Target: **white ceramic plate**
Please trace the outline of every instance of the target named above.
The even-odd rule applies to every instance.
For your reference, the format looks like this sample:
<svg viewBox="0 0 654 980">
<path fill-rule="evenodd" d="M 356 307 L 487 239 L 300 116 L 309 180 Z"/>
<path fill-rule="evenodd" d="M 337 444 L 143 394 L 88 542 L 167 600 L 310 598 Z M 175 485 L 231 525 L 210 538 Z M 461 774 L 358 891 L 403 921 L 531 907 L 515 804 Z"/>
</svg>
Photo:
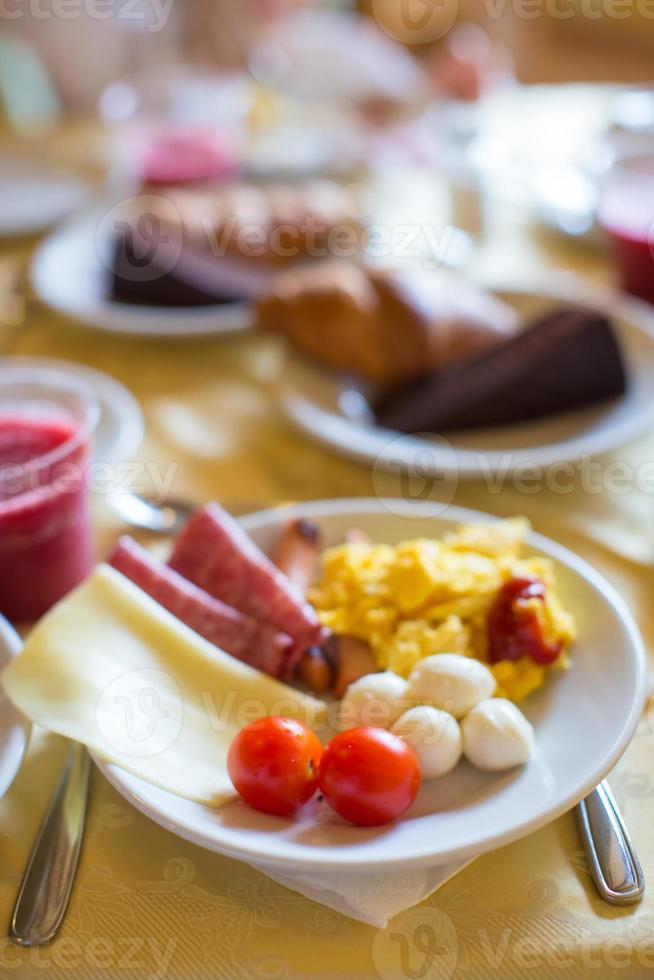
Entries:
<svg viewBox="0 0 654 980">
<path fill-rule="evenodd" d="M 314 799 L 294 821 L 259 814 L 238 801 L 214 810 L 162 791 L 96 758 L 97 764 L 119 792 L 153 820 L 194 843 L 262 866 L 307 872 L 346 870 L 351 873 L 428 866 L 471 857 L 522 837 L 571 808 L 604 777 L 622 754 L 638 722 L 644 699 L 645 660 L 641 639 L 628 610 L 613 588 L 585 562 L 550 540 L 533 533 L 529 548 L 555 558 L 562 592 L 580 627 L 571 670 L 553 678 L 523 706 L 537 732 L 537 754 L 527 766 L 504 774 L 484 774 L 463 763 L 444 779 L 424 783 L 415 804 L 397 824 L 372 829 L 350 826 Z M 392 542 L 420 535 L 437 535 L 455 523 L 489 516 L 454 508 L 436 517 L 430 503 L 409 505 L 397 500 L 360 499 L 316 502 L 252 514 L 241 522 L 260 546 L 269 551 L 288 517 L 306 516 L 320 523 L 328 545 L 340 542 L 349 527 L 360 527 L 376 540 Z"/>
<path fill-rule="evenodd" d="M 31 277 L 33 287 L 38 296 L 54 310 L 89 327 L 114 333 L 157 338 L 183 338 L 230 334 L 251 328 L 251 308 L 245 303 L 191 307 L 162 307 L 120 303 L 109 299 L 108 292 L 112 245 L 107 214 L 111 213 L 112 205 L 109 201 L 105 206 L 78 216 L 55 230 L 38 248 L 32 260 Z"/>
<path fill-rule="evenodd" d="M 4 795 L 13 781 L 21 765 L 29 739 L 30 729 L 29 723 L 11 703 L 0 686 L 0 798 Z M 5 668 L 22 647 L 22 640 L 4 617 L 0 616 L 0 672 Z"/>
<path fill-rule="evenodd" d="M 598 306 L 611 315 L 617 328 L 630 376 L 630 389 L 624 397 L 610 403 L 515 426 L 446 434 L 433 439 L 407 435 L 376 427 L 365 420 L 365 412 L 359 415 L 360 391 L 350 381 L 292 354 L 280 381 L 279 395 L 284 413 L 295 426 L 314 439 L 339 454 L 379 469 L 422 476 L 479 479 L 494 473 L 509 474 L 519 467 L 542 468 L 610 450 L 649 432 L 654 424 L 654 310 L 650 305 L 567 274 L 553 274 L 545 281 L 522 286 L 489 282 L 482 284 L 529 316 L 567 300 Z"/>
<path fill-rule="evenodd" d="M 90 192 L 88 185 L 78 177 L 70 174 L 56 172 L 48 162 L 26 153 L 8 153 L 0 158 L 0 237 L 5 237 L 35 234 L 58 222 L 86 203 Z"/>
<path fill-rule="evenodd" d="M 9 380 L 12 372 L 21 371 L 27 368 L 42 370 L 62 371 L 82 380 L 92 389 L 100 404 L 100 416 L 94 440 L 95 457 L 98 462 L 113 463 L 131 460 L 141 445 L 144 433 L 144 419 L 138 402 L 129 390 L 112 377 L 91 367 L 74 362 L 49 358 L 37 358 L 12 356 L 8 358 L 0 358 L 0 367 L 5 378 Z"/>
</svg>

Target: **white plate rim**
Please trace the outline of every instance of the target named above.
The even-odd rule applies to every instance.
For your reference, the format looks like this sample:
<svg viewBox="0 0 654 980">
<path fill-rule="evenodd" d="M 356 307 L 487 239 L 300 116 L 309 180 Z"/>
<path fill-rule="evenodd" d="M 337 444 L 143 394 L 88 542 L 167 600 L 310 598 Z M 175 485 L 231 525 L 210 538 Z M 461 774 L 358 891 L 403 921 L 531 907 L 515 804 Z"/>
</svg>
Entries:
<svg viewBox="0 0 654 980">
<path fill-rule="evenodd" d="M 12 239 L 39 234 L 59 224 L 81 207 L 87 207 L 92 196 L 92 185 L 80 175 L 65 169 L 53 169 L 52 162 L 37 156 L 25 147 L 21 148 L 7 149 L 0 160 L 0 175 L 4 180 L 12 170 L 19 180 L 24 176 L 47 182 L 51 188 L 66 189 L 70 196 L 65 205 L 51 206 L 48 212 L 38 217 L 29 217 L 16 224 L 0 226 L 0 241 L 8 242 Z"/>
<path fill-rule="evenodd" d="M 298 396 L 292 373 L 293 365 L 318 371 L 328 372 L 292 351 L 289 355 L 290 372 L 282 374 L 276 399 L 285 417 L 297 430 L 336 454 L 362 464 L 378 466 L 385 471 L 395 470 L 398 462 L 415 460 L 415 451 L 428 446 L 432 455 L 432 463 L 421 460 L 421 473 L 472 481 L 499 474 L 506 476 L 523 466 L 533 469 L 574 462 L 586 457 L 610 451 L 631 442 L 647 433 L 654 422 L 654 401 L 607 432 L 603 430 L 539 446 L 500 450 L 443 448 L 394 430 L 359 425 L 351 420 Z M 535 295 L 555 301 L 584 303 L 601 307 L 618 318 L 628 320 L 654 344 L 654 309 L 647 303 L 620 291 L 591 281 L 569 272 L 554 271 L 546 278 L 539 275 L 523 278 L 519 283 L 508 278 L 482 277 L 475 282 L 491 291 L 511 293 L 524 296 Z M 388 449 L 391 444 L 397 445 L 401 440 L 403 448 Z M 364 437 L 368 443 L 367 449 L 358 444 Z"/>
<path fill-rule="evenodd" d="M 383 861 L 353 855 L 351 860 L 337 865 L 330 858 L 295 857 L 291 860 L 262 855 L 255 849 L 222 844 L 218 846 L 173 817 L 156 810 L 138 795 L 138 779 L 91 753 L 95 762 L 108 780 L 121 795 L 152 820 L 184 839 L 210 850 L 260 866 L 310 873 L 326 873 L 342 870 L 354 874 L 370 873 L 380 867 L 385 872 L 431 866 L 473 857 L 498 848 L 530 834 L 564 814 L 592 791 L 614 766 L 627 748 L 640 719 L 645 701 L 647 668 L 644 645 L 634 619 L 625 602 L 611 584 L 587 562 L 562 545 L 532 530 L 528 542 L 568 567 L 587 581 L 609 605 L 624 627 L 631 643 L 630 652 L 637 672 L 632 707 L 613 746 L 574 790 L 555 800 L 541 812 L 519 826 L 485 837 L 480 844 L 463 846 L 435 856 L 427 850 L 407 857 L 392 857 Z M 332 500 L 321 500 L 270 508 L 242 517 L 240 521 L 245 530 L 250 532 L 274 519 L 279 522 L 302 516 L 317 519 L 328 509 L 330 514 L 380 513 L 388 510 L 400 517 L 433 516 L 433 503 L 409 502 L 393 498 L 340 498 Z M 454 523 L 496 520 L 494 515 L 452 505 L 439 512 L 439 517 L 446 517 Z"/>
<path fill-rule="evenodd" d="M 64 253 L 69 239 L 88 238 L 88 255 L 96 256 L 95 269 L 100 271 L 102 264 L 96 252 L 95 233 L 99 220 L 117 202 L 109 198 L 103 205 L 97 205 L 61 223 L 39 244 L 30 261 L 30 281 L 36 294 L 48 307 L 90 329 L 133 337 L 175 340 L 239 334 L 252 329 L 252 306 L 245 302 L 229 304 L 188 307 L 160 307 L 116 302 L 98 294 L 93 297 L 94 302 L 81 308 L 73 302 L 68 302 L 53 294 L 50 287 L 51 265 L 56 264 L 59 253 Z"/>
<path fill-rule="evenodd" d="M 8 740 L 14 747 L 14 755 L 0 766 L 4 778 L 0 784 L 0 799 L 5 795 L 20 769 L 26 753 L 30 738 L 32 728 L 31 724 L 12 704 L 5 693 L 0 688 L 0 711 L 9 710 L 11 719 L 8 728 Z M 0 615 L 0 667 L 5 667 L 21 651 L 23 644 L 20 636 L 4 616 Z"/>
</svg>

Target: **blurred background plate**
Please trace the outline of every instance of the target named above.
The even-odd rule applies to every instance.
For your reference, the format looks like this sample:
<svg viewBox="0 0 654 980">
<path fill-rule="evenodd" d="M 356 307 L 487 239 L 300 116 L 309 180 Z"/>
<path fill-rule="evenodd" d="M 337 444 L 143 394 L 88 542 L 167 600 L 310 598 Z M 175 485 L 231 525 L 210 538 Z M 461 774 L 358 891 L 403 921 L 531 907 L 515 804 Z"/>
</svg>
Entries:
<svg viewBox="0 0 654 980">
<path fill-rule="evenodd" d="M 190 307 L 163 307 L 135 305 L 113 301 L 108 294 L 113 245 L 108 223 L 103 221 L 114 202 L 108 201 L 105 205 L 72 219 L 53 232 L 37 249 L 31 265 L 32 286 L 39 297 L 54 310 L 79 322 L 90 328 L 114 333 L 157 338 L 182 338 L 231 334 L 249 329 L 251 325 L 251 308 L 245 303 Z"/>
<path fill-rule="evenodd" d="M 568 412 L 524 424 L 461 433 L 451 432 L 430 439 L 381 428 L 371 423 L 363 388 L 296 355 L 290 355 L 280 381 L 279 402 L 288 419 L 306 435 L 343 456 L 387 471 L 419 472 L 421 476 L 447 476 L 473 480 L 499 472 L 507 475 L 521 467 L 543 467 L 608 451 L 649 432 L 654 424 L 654 310 L 650 305 L 567 274 L 553 274 L 545 280 L 519 286 L 490 281 L 482 284 L 518 309 L 525 318 L 565 301 L 597 306 L 614 318 L 630 377 L 629 392 L 621 399 L 582 410 Z"/>
<path fill-rule="evenodd" d="M 35 234 L 44 230 L 76 211 L 87 202 L 90 192 L 88 184 L 82 179 L 74 175 L 57 171 L 49 161 L 39 159 L 25 153 L 4 152 L 0 159 L 0 238 Z"/>
</svg>

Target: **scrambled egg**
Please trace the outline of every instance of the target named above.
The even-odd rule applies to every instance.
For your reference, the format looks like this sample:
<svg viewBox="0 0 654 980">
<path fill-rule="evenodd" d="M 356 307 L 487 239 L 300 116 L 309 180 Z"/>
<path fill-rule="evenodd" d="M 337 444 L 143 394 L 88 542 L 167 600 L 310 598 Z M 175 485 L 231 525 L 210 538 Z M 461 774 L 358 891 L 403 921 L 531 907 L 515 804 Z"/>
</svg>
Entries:
<svg viewBox="0 0 654 980">
<path fill-rule="evenodd" d="M 558 669 L 567 667 L 566 650 L 575 638 L 575 624 L 558 597 L 552 563 L 544 558 L 520 556 L 529 525 L 525 519 L 517 518 L 494 523 L 465 525 L 437 540 L 418 538 L 394 546 L 356 541 L 328 549 L 323 555 L 319 583 L 309 594 L 322 623 L 336 634 L 349 634 L 368 642 L 381 669 L 407 676 L 419 659 L 439 652 L 454 652 L 487 661 L 486 618 L 503 582 L 514 575 L 532 575 L 541 578 L 547 587 L 546 603 L 538 602 L 541 625 L 547 639 L 562 642 L 562 652 L 551 666 Z M 490 667 L 498 682 L 497 694 L 518 702 L 543 684 L 548 669 L 525 656 L 516 661 L 502 661 Z"/>
</svg>

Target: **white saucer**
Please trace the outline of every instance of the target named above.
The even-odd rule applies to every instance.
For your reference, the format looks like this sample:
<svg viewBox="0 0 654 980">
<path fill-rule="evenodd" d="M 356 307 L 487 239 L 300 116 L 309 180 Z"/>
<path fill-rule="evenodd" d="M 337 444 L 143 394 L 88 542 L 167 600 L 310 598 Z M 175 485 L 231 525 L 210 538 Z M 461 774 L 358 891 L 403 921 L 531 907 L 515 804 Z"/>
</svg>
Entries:
<svg viewBox="0 0 654 980">
<path fill-rule="evenodd" d="M 245 303 L 190 307 L 164 307 L 130 304 L 113 301 L 108 295 L 112 251 L 113 245 L 107 215 L 112 213 L 112 202 L 72 219 L 54 231 L 37 249 L 31 264 L 31 281 L 36 294 L 54 310 L 91 328 L 114 333 L 157 338 L 184 338 L 241 333 L 252 326 L 251 306 Z"/>
<path fill-rule="evenodd" d="M 517 469 L 541 470 L 554 464 L 573 461 L 614 449 L 651 431 L 654 424 L 654 308 L 648 304 L 568 274 L 552 274 L 545 280 L 523 285 L 493 282 L 482 284 L 528 316 L 563 302 L 578 302 L 602 308 L 614 319 L 631 380 L 627 394 L 618 401 L 519 425 L 460 433 L 454 432 L 431 438 L 376 427 L 367 420 L 361 395 L 364 389 L 339 375 L 292 353 L 280 379 L 279 398 L 285 415 L 300 431 L 339 454 L 377 469 L 407 476 L 477 480 L 496 474 L 509 475 Z"/>
<path fill-rule="evenodd" d="M 59 359 L 12 356 L 8 358 L 0 358 L 0 367 L 5 378 L 9 380 L 12 371 L 22 371 L 27 368 L 45 369 L 65 372 L 81 380 L 92 389 L 100 404 L 100 416 L 94 439 L 95 458 L 97 462 L 112 464 L 132 459 L 140 447 L 144 433 L 144 419 L 138 402 L 128 389 L 109 375 L 85 365 Z"/>
<path fill-rule="evenodd" d="M 550 556 L 556 563 L 561 594 L 578 621 L 579 636 L 572 653 L 572 669 L 551 675 L 546 685 L 522 704 L 536 730 L 537 752 L 526 767 L 497 774 L 484 773 L 464 763 L 442 779 L 424 782 L 416 801 L 400 821 L 383 827 L 365 828 L 350 826 L 315 798 L 292 819 L 282 819 L 259 813 L 236 801 L 214 810 L 157 788 L 96 757 L 95 762 L 121 794 L 154 821 L 193 843 L 264 867 L 301 872 L 369 873 L 432 867 L 470 858 L 518 839 L 558 817 L 587 795 L 614 765 L 630 741 L 641 714 L 645 690 L 645 657 L 641 639 L 630 613 L 615 589 L 584 561 L 551 540 L 533 533 L 528 542 L 529 551 Z M 327 547 L 343 540 L 347 529 L 358 527 L 376 540 L 394 543 L 407 538 L 438 535 L 456 522 L 491 519 L 486 515 L 453 507 L 437 514 L 432 504 L 410 504 L 398 500 L 354 499 L 311 502 L 252 514 L 241 522 L 257 544 L 270 553 L 286 520 L 303 516 L 320 524 Z"/>
</svg>

